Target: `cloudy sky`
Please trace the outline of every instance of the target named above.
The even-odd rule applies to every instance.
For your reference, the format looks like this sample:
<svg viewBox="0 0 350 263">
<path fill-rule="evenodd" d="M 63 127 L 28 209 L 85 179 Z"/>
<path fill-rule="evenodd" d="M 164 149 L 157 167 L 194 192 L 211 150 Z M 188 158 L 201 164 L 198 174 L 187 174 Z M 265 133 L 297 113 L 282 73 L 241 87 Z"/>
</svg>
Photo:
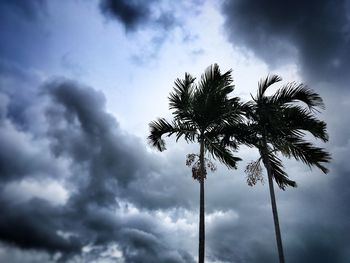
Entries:
<svg viewBox="0 0 350 263">
<path fill-rule="evenodd" d="M 0 262 L 17 263 L 56 262 L 121 263 L 156 262 L 191 263 L 197 260 L 199 186 L 191 177 L 190 169 L 185 166 L 186 153 L 197 153 L 199 147 L 168 139 L 168 151 L 158 153 L 147 145 L 148 122 L 160 116 L 170 117 L 167 98 L 175 79 L 188 72 L 197 77 L 212 63 L 218 63 L 223 71 L 233 69 L 235 88 L 234 95 L 246 100 L 255 92 L 259 79 L 270 73 L 278 73 L 286 81 L 302 81 L 324 98 L 327 108 L 319 116 L 327 122 L 331 140 L 325 146 L 333 156 L 328 176 L 293 161 L 285 160 L 286 170 L 298 184 L 298 189 L 276 190 L 286 262 L 346 263 L 350 257 L 350 132 L 350 90 L 350 0 L 313 0 L 309 1 L 199 0 L 186 1 L 94 0 L 51 1 L 41 0 L 0 0 L 0 208 Z M 206 258 L 209 263 L 277 262 L 277 253 L 267 184 L 250 187 L 246 184 L 245 165 L 257 157 L 256 151 L 242 147 L 237 154 L 243 159 L 236 171 L 220 167 L 206 179 Z"/>
</svg>

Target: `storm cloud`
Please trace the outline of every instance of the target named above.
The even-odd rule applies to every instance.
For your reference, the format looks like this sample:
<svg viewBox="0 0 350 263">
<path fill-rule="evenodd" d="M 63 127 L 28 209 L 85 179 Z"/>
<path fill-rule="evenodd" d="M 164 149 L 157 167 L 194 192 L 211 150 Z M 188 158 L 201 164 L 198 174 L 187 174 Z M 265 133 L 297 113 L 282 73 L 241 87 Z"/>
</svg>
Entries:
<svg viewBox="0 0 350 263">
<path fill-rule="evenodd" d="M 43 13 L 45 12 L 46 6 L 46 0 L 36 0 L 30 1 L 12 0 L 14 1 L 9 0 L 5 0 L 3 1 L 2 2 L 2 7 L 4 11 L 9 12 L 16 16 L 17 15 L 20 17 L 24 17 L 30 21 L 30 20 L 34 20 Z"/>
<path fill-rule="evenodd" d="M 152 0 L 150 1 L 145 1 L 109 0 L 101 0 L 100 4 L 100 8 L 103 14 L 110 18 L 115 19 L 122 23 L 127 31 L 132 31 L 149 26 L 155 26 L 161 29 L 170 29 L 179 23 L 171 11 L 162 9 L 162 5 L 157 1 Z"/>
<path fill-rule="evenodd" d="M 346 0 L 334 2 L 330 0 L 314 1 L 282 1 L 269 0 L 265 1 L 241 0 L 223 2 L 222 11 L 225 18 L 225 31 L 232 44 L 252 51 L 256 55 L 275 68 L 282 65 L 288 61 L 296 62 L 301 65 L 300 73 L 312 81 L 334 81 L 341 82 L 342 88 L 346 87 L 349 80 L 348 70 L 350 66 L 350 2 Z"/>
<path fill-rule="evenodd" d="M 350 212 L 346 204 L 350 197 L 348 187 L 350 183 L 347 176 L 349 169 L 344 157 L 349 155 L 349 134 L 343 130 L 348 130 L 350 119 L 347 114 L 342 114 L 348 111 L 349 92 L 348 85 L 349 81 L 350 53 L 350 22 L 349 18 L 350 6 L 350 1 L 282 1 L 237 1 L 224 1 L 221 11 L 225 19 L 225 33 L 232 45 L 246 51 L 251 52 L 261 59 L 275 72 L 282 66 L 289 64 L 296 64 L 303 81 L 321 94 L 325 101 L 326 107 L 323 117 L 327 123 L 330 136 L 330 143 L 326 146 L 333 158 L 330 168 L 330 173 L 325 177 L 314 172 L 318 178 L 306 179 L 299 175 L 294 165 L 288 162 L 293 167 L 292 174 L 298 177 L 296 181 L 301 180 L 296 191 L 292 189 L 279 194 L 278 202 L 282 220 L 281 222 L 284 236 L 286 259 L 292 262 L 346 262 L 349 256 L 350 247 L 350 241 L 347 235 L 340 234 L 349 231 L 350 227 L 348 220 Z M 248 258 L 250 262 L 272 261 L 276 255 L 271 254 L 270 247 L 265 247 L 266 243 L 260 245 L 256 239 L 255 251 L 253 255 L 246 253 L 246 258 L 240 259 L 244 263 Z M 231 247 L 231 254 L 243 255 Z M 255 222 L 264 223 L 264 219 L 256 218 Z M 310 171 L 300 170 L 301 174 Z M 224 238 L 233 239 L 232 235 Z M 293 192 L 298 191 L 297 197 Z"/>
<path fill-rule="evenodd" d="M 18 111 L 16 107 L 11 107 L 13 98 L 3 86 L 1 90 L 2 123 L 0 130 L 3 149 L 0 156 L 1 170 L 1 194 L 0 198 L 3 214 L 0 221 L 0 237 L 2 241 L 20 248 L 47 252 L 52 255 L 59 253 L 59 260 L 64 261 L 82 255 L 84 246 L 95 247 L 88 256 L 92 257 L 95 252 L 97 258 L 111 244 L 116 244 L 127 262 L 144 262 L 144 260 L 160 262 L 193 262 L 192 256 L 183 250 L 174 248 L 162 240 L 166 232 L 166 227 L 154 221 L 151 211 L 165 205 L 158 202 L 152 202 L 148 205 L 150 212 L 138 210 L 137 206 L 144 207 L 143 202 L 161 197 L 147 197 L 147 191 L 140 195 L 140 190 L 132 187 L 132 182 L 137 182 L 136 178 L 146 181 L 160 168 L 152 164 L 152 156 L 142 149 L 139 139 L 121 131 L 115 119 L 105 111 L 105 98 L 102 93 L 73 81 L 61 78 L 57 78 L 43 84 L 28 104 L 22 104 L 23 112 L 36 105 L 36 117 L 45 122 L 39 130 L 32 125 L 19 126 L 15 123 L 22 123 L 24 118 L 33 116 L 13 114 L 11 110 Z M 31 192 L 30 187 L 37 185 L 48 187 L 57 181 L 66 191 L 67 198 L 57 203 L 54 198 Z M 21 188 L 23 198 L 15 197 L 11 189 Z M 177 204 L 173 202 L 168 202 L 168 208 Z M 135 207 L 128 216 L 129 206 Z M 7 79 L 12 76 L 8 72 Z M 17 73 L 13 70 L 12 77 Z"/>
<path fill-rule="evenodd" d="M 61 262 L 101 262 L 105 263 L 154 262 L 194 263 L 197 258 L 199 185 L 191 178 L 191 169 L 185 166 L 186 154 L 198 152 L 198 146 L 167 139 L 168 150 L 161 153 L 151 150 L 146 144 L 147 133 L 140 135 L 152 119 L 148 113 L 153 111 L 162 116 L 168 114 L 166 100 L 174 79 L 186 72 L 201 72 L 207 64 L 208 49 L 224 55 L 227 60 L 217 62 L 229 68 L 230 60 L 260 65 L 260 61 L 233 53 L 232 46 L 253 53 L 276 71 L 285 64 L 295 63 L 301 78 L 324 98 L 327 109 L 320 115 L 328 124 L 330 142 L 326 146 L 333 158 L 328 176 L 283 158 L 288 175 L 299 184 L 297 189 L 275 190 L 287 262 L 347 263 L 350 256 L 350 207 L 349 169 L 350 141 L 349 92 L 345 85 L 349 79 L 349 1 L 278 2 L 274 1 L 150 1 L 0 1 L 0 27 L 2 34 L 0 45 L 0 191 L 0 261 L 12 263 Z M 219 165 L 215 173 L 208 175 L 206 182 L 206 261 L 212 263 L 277 262 L 277 252 L 267 184 L 250 187 L 245 182 L 244 165 L 258 156 L 255 151 L 242 147 L 237 154 L 243 159 L 238 170 L 231 171 Z M 234 73 L 237 95 L 249 93 L 240 73 L 249 72 L 249 78 L 258 74 L 255 67 L 241 70 L 238 63 Z M 231 42 L 222 44 L 219 51 L 213 39 L 223 39 L 222 32 Z M 152 64 L 144 47 L 156 50 L 161 55 L 152 57 Z M 142 63 L 131 61 L 134 50 L 138 50 Z M 192 46 L 205 51 L 190 55 L 188 51 Z M 77 64 L 84 74 L 71 74 Z M 168 48 L 164 54 L 159 46 Z"/>
<path fill-rule="evenodd" d="M 19 0 L 11 1 L 4 0 L 6 1 L 1 1 L 0 8 L 0 28 L 2 36 L 1 37 L 3 41 L 0 42 L 0 50 L 1 64 L 4 61 L 16 62 L 28 67 L 35 64 L 44 64 L 47 62 L 40 59 L 42 56 L 49 57 L 49 52 L 47 44 L 49 42 L 49 38 L 47 34 L 45 22 L 47 18 L 47 6 L 45 0 L 23 1 Z M 36 41 L 42 45 L 32 45 L 32 41 Z"/>
</svg>

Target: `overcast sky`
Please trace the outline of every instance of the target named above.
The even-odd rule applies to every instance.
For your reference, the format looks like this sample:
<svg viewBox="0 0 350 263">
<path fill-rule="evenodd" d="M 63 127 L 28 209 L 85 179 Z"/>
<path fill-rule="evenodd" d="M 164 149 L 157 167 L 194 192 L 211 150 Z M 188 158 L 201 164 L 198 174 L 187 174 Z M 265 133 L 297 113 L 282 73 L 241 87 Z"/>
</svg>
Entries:
<svg viewBox="0 0 350 263">
<path fill-rule="evenodd" d="M 40 0 L 0 0 L 0 7 L 0 228 L 0 262 L 14 263 L 59 262 L 129 263 L 152 262 L 192 263 L 197 261 L 198 236 L 199 184 L 192 179 L 190 169 L 185 166 L 186 154 L 198 152 L 198 146 L 167 139 L 168 150 L 161 154 L 147 145 L 148 123 L 158 117 L 170 117 L 167 98 L 175 79 L 188 72 L 197 77 L 211 64 L 218 63 L 223 72 L 233 68 L 234 94 L 247 101 L 256 91 L 258 81 L 269 73 L 279 74 L 286 81 L 302 81 L 321 95 L 327 107 L 319 116 L 328 123 L 330 142 L 323 145 L 332 155 L 329 174 L 325 175 L 294 161 L 284 160 L 287 172 L 299 187 L 276 191 L 286 262 L 348 263 L 350 256 L 350 131 L 350 91 L 350 0 L 314 0 L 310 1 L 198 0 L 187 1 L 97 0 L 52 1 Z M 240 263 L 277 262 L 277 252 L 267 183 L 251 187 L 246 184 L 245 164 L 257 157 L 256 151 L 242 147 L 237 154 L 243 159 L 237 170 L 229 170 L 219 165 L 216 172 L 208 175 L 206 182 L 206 258 L 208 263 Z"/>
</svg>

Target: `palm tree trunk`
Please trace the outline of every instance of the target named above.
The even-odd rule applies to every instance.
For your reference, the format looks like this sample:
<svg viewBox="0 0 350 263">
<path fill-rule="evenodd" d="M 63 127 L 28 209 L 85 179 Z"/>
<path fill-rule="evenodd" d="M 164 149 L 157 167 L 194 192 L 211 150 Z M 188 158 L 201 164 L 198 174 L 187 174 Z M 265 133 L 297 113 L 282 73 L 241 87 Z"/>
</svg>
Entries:
<svg viewBox="0 0 350 263">
<path fill-rule="evenodd" d="M 280 229 L 279 222 L 277 207 L 275 196 L 273 181 L 272 176 L 272 171 L 270 163 L 268 159 L 264 157 L 264 163 L 267 170 L 269 186 L 271 201 L 272 210 L 274 222 L 275 232 L 279 257 L 279 261 L 280 263 L 284 263 L 285 262 L 284 258 L 283 247 L 282 242 Z"/>
<path fill-rule="evenodd" d="M 204 183 L 205 172 L 204 159 L 204 144 L 203 140 L 201 140 L 200 145 L 200 157 L 199 155 L 201 168 L 200 189 L 200 205 L 199 226 L 199 239 L 198 262 L 200 263 L 204 263 L 205 253 L 205 214 Z"/>
</svg>

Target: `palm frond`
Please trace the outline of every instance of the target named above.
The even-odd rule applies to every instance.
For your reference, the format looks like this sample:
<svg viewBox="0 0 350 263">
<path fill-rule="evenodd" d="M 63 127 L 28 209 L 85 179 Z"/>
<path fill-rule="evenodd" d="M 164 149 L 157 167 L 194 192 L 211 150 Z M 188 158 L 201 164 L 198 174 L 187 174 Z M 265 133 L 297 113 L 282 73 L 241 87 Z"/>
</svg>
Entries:
<svg viewBox="0 0 350 263">
<path fill-rule="evenodd" d="M 296 187 L 297 186 L 296 182 L 291 180 L 288 178 L 288 174 L 284 171 L 284 168 L 282 162 L 277 156 L 270 152 L 267 156 L 267 160 L 264 160 L 264 157 L 263 159 L 264 165 L 267 166 L 266 162 L 268 161 L 270 165 L 274 179 L 278 185 L 282 190 L 285 190 L 286 186 Z"/>
<path fill-rule="evenodd" d="M 274 95 L 269 98 L 272 104 L 278 104 L 280 105 L 288 103 L 297 102 L 303 102 L 308 106 L 310 110 L 316 110 L 317 108 L 324 109 L 325 106 L 321 97 L 315 92 L 302 83 L 290 82 L 283 87 L 276 91 Z"/>
<path fill-rule="evenodd" d="M 185 73 L 185 78 L 183 79 L 177 79 L 175 82 L 175 86 L 173 92 L 170 93 L 169 98 L 169 109 L 174 110 L 173 114 L 175 115 L 175 119 L 183 120 L 186 119 L 190 119 L 190 118 L 192 114 L 191 109 L 191 105 L 193 93 L 194 87 L 193 89 L 193 84 L 195 80 L 195 78 L 190 75 L 191 74 Z"/>
<path fill-rule="evenodd" d="M 237 103 L 238 98 L 229 98 L 228 96 L 233 90 L 231 71 L 227 71 L 222 75 L 218 66 L 215 64 L 207 68 L 196 88 L 193 94 L 192 108 L 193 112 L 192 118 L 203 130 L 207 129 L 211 125 L 216 125 L 218 121 L 224 121 L 231 116 L 234 108 L 234 104 Z"/>
<path fill-rule="evenodd" d="M 293 137 L 286 137 L 285 139 L 275 143 L 279 150 L 282 154 L 289 158 L 293 156 L 296 160 L 300 160 L 309 166 L 309 167 L 314 166 L 318 167 L 323 173 L 328 173 L 328 169 L 321 163 L 329 163 L 331 159 L 330 154 L 323 149 L 318 147 L 313 146 L 313 144 L 305 141 L 299 138 Z"/>
<path fill-rule="evenodd" d="M 220 142 L 210 140 L 209 138 L 205 137 L 204 144 L 205 142 L 205 147 L 211 155 L 212 155 L 213 159 L 217 159 L 229 168 L 231 168 L 236 169 L 237 167 L 236 163 L 241 160 L 239 157 L 235 157 L 230 150 L 220 144 Z"/>
<path fill-rule="evenodd" d="M 176 133 L 176 138 L 177 140 L 183 136 L 184 136 L 186 141 L 194 141 L 196 136 L 197 132 L 196 128 L 187 123 L 180 122 L 178 121 L 174 121 L 170 124 L 165 118 L 160 118 L 156 121 L 152 121 L 149 125 L 150 129 L 150 134 L 148 137 L 148 141 L 150 145 L 156 148 L 160 151 L 164 151 L 166 148 L 164 139 L 161 137 L 164 135 L 170 136 Z"/>
<path fill-rule="evenodd" d="M 233 79 L 231 74 L 233 70 L 229 70 L 222 74 L 217 64 L 213 64 L 206 69 L 204 74 L 202 75 L 197 87 L 197 94 L 199 98 L 204 96 L 208 98 L 208 99 L 212 99 L 212 95 L 219 98 L 225 98 L 229 93 L 233 91 L 234 87 L 232 84 Z"/>
<path fill-rule="evenodd" d="M 267 88 L 276 83 L 282 80 L 282 79 L 280 76 L 276 75 L 269 75 L 264 79 L 260 80 L 258 84 L 258 91 L 257 95 L 256 100 L 260 100 L 263 98 L 264 94 L 267 89 Z"/>
<path fill-rule="evenodd" d="M 165 119 L 164 118 L 160 118 L 156 121 L 152 121 L 149 125 L 150 130 L 150 134 L 148 137 L 148 142 L 151 146 L 155 147 L 160 151 L 164 151 L 166 148 L 164 139 L 161 137 L 165 134 L 170 134 L 174 133 L 175 128 Z"/>
<path fill-rule="evenodd" d="M 227 106 L 224 105 L 223 108 L 215 112 L 212 116 L 208 121 L 206 131 L 211 134 L 221 134 L 224 130 L 234 126 L 239 125 L 245 120 L 244 117 L 244 113 L 242 109 L 237 105 Z"/>
<path fill-rule="evenodd" d="M 215 92 L 221 91 L 225 91 L 226 93 L 227 94 L 233 90 L 233 86 L 229 85 L 232 83 L 232 75 L 231 77 L 232 70 L 230 70 L 222 74 L 221 73 L 219 66 L 215 63 L 206 68 L 205 72 L 201 77 L 198 87 L 198 91 L 204 94 L 208 94 L 213 92 L 215 89 Z"/>
<path fill-rule="evenodd" d="M 304 131 L 311 133 L 314 137 L 320 139 L 325 142 L 327 142 L 329 138 L 327 131 L 327 126 L 325 122 L 318 119 L 309 111 L 299 106 L 289 106 L 281 108 L 281 114 L 283 118 L 282 122 L 280 126 L 282 131 L 286 134 L 291 133 L 295 133 L 296 136 L 301 137 Z"/>
<path fill-rule="evenodd" d="M 243 123 L 236 123 L 238 124 L 223 127 L 222 130 L 218 131 L 218 133 L 223 134 L 222 139 L 221 141 L 222 145 L 229 145 L 229 143 L 233 140 L 237 142 L 239 144 L 244 144 L 249 147 L 253 147 L 253 146 L 257 145 L 258 141 L 255 125 L 242 122 Z"/>
<path fill-rule="evenodd" d="M 176 134 L 176 141 L 178 141 L 183 135 L 184 137 L 184 139 L 188 142 L 194 142 L 198 134 L 198 130 L 196 126 L 190 122 L 174 121 L 173 124 L 174 128 L 175 126 Z"/>
</svg>

